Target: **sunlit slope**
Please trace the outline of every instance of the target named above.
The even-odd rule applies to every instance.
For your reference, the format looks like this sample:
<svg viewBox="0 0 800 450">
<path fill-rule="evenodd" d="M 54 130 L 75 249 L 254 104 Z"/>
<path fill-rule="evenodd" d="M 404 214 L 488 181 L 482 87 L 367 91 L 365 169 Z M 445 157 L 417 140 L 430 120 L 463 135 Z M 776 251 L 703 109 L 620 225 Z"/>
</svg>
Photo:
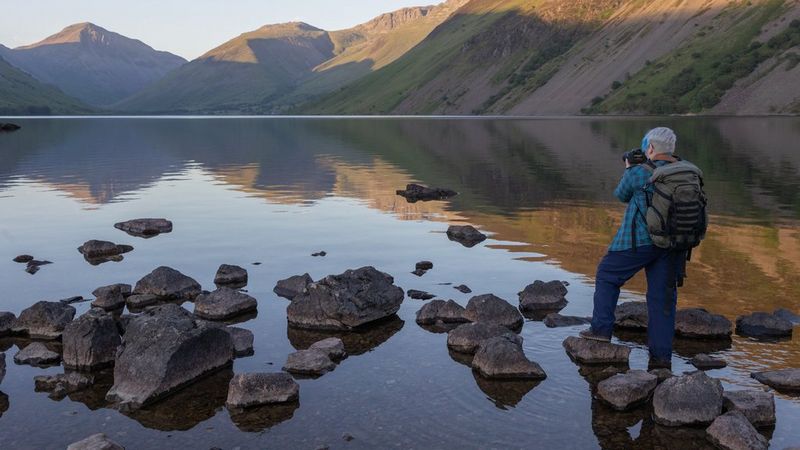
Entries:
<svg viewBox="0 0 800 450">
<path fill-rule="evenodd" d="M 75 114 L 90 113 L 91 109 L 77 100 L 67 96 L 57 88 L 40 82 L 31 76 L 12 66 L 0 57 L 0 115 L 38 115 L 61 114 Z"/>
</svg>

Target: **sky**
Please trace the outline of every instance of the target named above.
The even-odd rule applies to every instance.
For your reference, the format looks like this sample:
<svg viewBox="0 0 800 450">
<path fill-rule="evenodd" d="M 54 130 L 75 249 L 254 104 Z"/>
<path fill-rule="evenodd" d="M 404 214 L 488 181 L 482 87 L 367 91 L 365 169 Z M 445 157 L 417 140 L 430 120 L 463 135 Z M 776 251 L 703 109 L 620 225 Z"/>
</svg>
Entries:
<svg viewBox="0 0 800 450">
<path fill-rule="evenodd" d="M 193 59 L 224 42 L 241 34 L 267 24 L 295 21 L 302 21 L 326 30 L 344 29 L 366 21 L 382 13 L 409 6 L 435 4 L 442 0 L 48 0 L 2 0 L 0 7 L 0 44 L 11 48 L 37 42 L 73 23 L 90 22 L 109 30 L 140 40 L 158 50 L 165 50 L 189 59 Z"/>
</svg>

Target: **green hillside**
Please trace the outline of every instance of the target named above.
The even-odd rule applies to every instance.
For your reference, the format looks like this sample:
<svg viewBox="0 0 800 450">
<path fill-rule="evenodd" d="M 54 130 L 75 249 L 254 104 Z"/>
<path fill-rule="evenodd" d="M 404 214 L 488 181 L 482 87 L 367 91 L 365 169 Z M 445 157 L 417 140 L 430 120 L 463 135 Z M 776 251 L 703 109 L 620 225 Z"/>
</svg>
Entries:
<svg viewBox="0 0 800 450">
<path fill-rule="evenodd" d="M 56 88 L 42 83 L 8 63 L 0 57 L 0 116 L 7 115 L 46 115 L 69 114 L 82 114 L 91 113 L 92 109 L 76 100 L 69 97 Z"/>
</svg>

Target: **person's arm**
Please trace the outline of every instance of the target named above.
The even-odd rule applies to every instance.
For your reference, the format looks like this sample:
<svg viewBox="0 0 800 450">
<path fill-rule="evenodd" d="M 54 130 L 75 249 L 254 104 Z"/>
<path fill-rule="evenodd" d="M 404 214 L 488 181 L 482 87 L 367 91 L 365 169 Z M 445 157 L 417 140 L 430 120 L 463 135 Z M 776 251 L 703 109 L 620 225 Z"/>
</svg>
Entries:
<svg viewBox="0 0 800 450">
<path fill-rule="evenodd" d="M 645 180 L 642 179 L 641 173 L 644 169 L 638 166 L 634 166 L 626 169 L 623 176 L 613 194 L 623 203 L 628 203 L 632 198 L 635 192 L 642 187 L 643 187 Z"/>
</svg>

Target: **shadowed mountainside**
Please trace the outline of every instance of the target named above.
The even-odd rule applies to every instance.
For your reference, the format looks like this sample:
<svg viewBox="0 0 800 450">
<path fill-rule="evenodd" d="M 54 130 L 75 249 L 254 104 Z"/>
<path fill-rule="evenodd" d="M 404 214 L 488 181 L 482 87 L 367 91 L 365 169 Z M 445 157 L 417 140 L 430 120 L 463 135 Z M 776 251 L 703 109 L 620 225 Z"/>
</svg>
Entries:
<svg viewBox="0 0 800 450">
<path fill-rule="evenodd" d="M 12 66 L 0 56 L 0 115 L 39 115 L 88 113 L 92 111 L 89 107 L 66 95 L 57 88 L 40 82 L 26 73 Z M 5 49 L 0 46 L 0 54 Z"/>
</svg>

